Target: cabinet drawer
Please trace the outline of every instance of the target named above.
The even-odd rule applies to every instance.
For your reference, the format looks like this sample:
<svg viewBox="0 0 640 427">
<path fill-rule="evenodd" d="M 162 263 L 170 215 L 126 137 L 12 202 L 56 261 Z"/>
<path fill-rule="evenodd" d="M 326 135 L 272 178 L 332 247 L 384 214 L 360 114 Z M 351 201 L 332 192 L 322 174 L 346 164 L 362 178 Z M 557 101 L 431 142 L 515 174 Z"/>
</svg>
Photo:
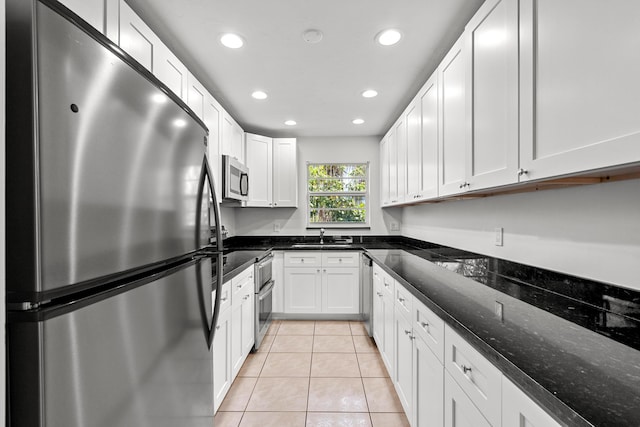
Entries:
<svg viewBox="0 0 640 427">
<path fill-rule="evenodd" d="M 501 372 L 449 326 L 445 324 L 445 368 L 493 427 L 499 427 L 501 423 L 501 386 L 502 376 Z"/>
<path fill-rule="evenodd" d="M 317 267 L 321 266 L 321 252 L 318 251 L 314 252 L 285 252 L 284 257 L 284 263 L 285 267 Z"/>
<path fill-rule="evenodd" d="M 254 287 L 254 267 L 252 266 L 245 270 L 237 276 L 231 280 L 232 294 L 232 303 L 234 306 L 241 303 L 240 299 L 235 297 L 238 295 L 243 294 L 247 292 L 247 287 Z M 238 299 L 238 301 L 235 300 Z"/>
<path fill-rule="evenodd" d="M 413 307 L 413 328 L 435 355 L 439 359 L 440 363 L 444 364 L 444 353 L 445 349 L 444 344 L 444 321 L 429 309 L 422 303 L 414 298 Z"/>
<path fill-rule="evenodd" d="M 322 265 L 325 267 L 357 267 L 359 259 L 359 252 L 323 252 L 322 255 Z"/>
<path fill-rule="evenodd" d="M 231 305 L 232 299 L 232 281 L 227 281 L 222 285 L 220 297 L 220 303 L 219 312 L 221 313 Z"/>
<path fill-rule="evenodd" d="M 487 421 L 483 415 L 452 377 L 445 371 L 444 377 L 444 427 L 470 426 L 477 427 L 496 427 L 496 425 L 492 425 Z M 523 424 L 515 424 L 521 426 Z"/>
<path fill-rule="evenodd" d="M 414 297 L 404 286 L 397 282 L 395 284 L 395 291 L 394 304 L 397 310 L 404 315 L 407 319 L 411 319 L 413 302 Z"/>
</svg>

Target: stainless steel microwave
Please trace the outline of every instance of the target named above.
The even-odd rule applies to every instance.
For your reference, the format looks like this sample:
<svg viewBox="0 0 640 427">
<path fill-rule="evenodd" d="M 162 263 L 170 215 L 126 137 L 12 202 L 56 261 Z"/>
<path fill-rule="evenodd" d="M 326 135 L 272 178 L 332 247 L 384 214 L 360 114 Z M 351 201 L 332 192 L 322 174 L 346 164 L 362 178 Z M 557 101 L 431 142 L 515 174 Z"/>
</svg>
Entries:
<svg viewBox="0 0 640 427">
<path fill-rule="evenodd" d="M 222 178 L 223 184 L 223 200 L 226 201 L 241 201 L 240 202 L 248 200 L 248 194 L 249 190 L 248 185 L 248 177 L 249 169 L 235 158 L 228 155 L 222 155 L 223 171 Z"/>
</svg>

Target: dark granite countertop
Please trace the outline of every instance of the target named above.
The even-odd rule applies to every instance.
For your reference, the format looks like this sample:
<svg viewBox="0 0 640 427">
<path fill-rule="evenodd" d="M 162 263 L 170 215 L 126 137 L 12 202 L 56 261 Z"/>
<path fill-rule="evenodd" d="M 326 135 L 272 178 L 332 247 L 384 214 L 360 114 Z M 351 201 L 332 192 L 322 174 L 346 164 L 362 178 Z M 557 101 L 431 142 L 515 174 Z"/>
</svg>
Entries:
<svg viewBox="0 0 640 427">
<path fill-rule="evenodd" d="M 232 279 L 260 259 L 264 257 L 269 253 L 269 248 L 265 249 L 237 249 L 225 250 L 223 257 L 223 282 L 226 282 Z"/>
<path fill-rule="evenodd" d="M 516 384 L 568 426 L 640 426 L 640 292 L 443 246 L 397 236 L 364 236 L 355 239 L 351 249 L 364 249 L 374 261 L 411 291 L 418 299 L 440 316 Z M 293 244 L 311 241 L 307 237 L 288 236 L 279 238 L 261 237 L 232 238 L 230 250 L 242 249 L 236 257 L 259 256 L 249 249 L 261 249 L 260 254 L 269 249 L 290 250 Z M 496 300 L 503 304 L 503 320 L 498 319 L 494 313 Z"/>
</svg>

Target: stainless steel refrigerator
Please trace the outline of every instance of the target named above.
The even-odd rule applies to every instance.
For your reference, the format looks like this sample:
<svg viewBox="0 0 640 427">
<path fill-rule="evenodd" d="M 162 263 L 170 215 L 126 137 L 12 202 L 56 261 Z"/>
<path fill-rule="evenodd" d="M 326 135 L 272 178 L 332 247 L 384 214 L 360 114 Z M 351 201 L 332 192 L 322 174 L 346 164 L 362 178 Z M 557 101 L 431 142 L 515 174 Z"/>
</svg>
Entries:
<svg viewBox="0 0 640 427">
<path fill-rule="evenodd" d="M 7 0 L 7 197 L 8 419 L 7 425 L 25 427 L 74 427 L 213 426 L 213 360 L 211 349 L 219 297 L 216 287 L 222 280 L 222 251 L 218 207 L 206 156 L 207 128 L 187 106 L 143 67 L 62 5 L 52 0 Z"/>
</svg>

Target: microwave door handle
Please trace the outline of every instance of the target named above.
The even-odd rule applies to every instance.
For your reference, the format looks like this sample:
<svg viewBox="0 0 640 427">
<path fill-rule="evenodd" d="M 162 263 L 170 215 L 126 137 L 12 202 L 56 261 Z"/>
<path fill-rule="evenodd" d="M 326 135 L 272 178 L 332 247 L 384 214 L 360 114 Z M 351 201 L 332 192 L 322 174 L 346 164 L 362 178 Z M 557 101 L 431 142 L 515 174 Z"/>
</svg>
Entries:
<svg viewBox="0 0 640 427">
<path fill-rule="evenodd" d="M 241 172 L 240 179 L 240 195 L 243 196 L 248 196 L 249 189 L 248 174 L 243 172 Z"/>
</svg>

